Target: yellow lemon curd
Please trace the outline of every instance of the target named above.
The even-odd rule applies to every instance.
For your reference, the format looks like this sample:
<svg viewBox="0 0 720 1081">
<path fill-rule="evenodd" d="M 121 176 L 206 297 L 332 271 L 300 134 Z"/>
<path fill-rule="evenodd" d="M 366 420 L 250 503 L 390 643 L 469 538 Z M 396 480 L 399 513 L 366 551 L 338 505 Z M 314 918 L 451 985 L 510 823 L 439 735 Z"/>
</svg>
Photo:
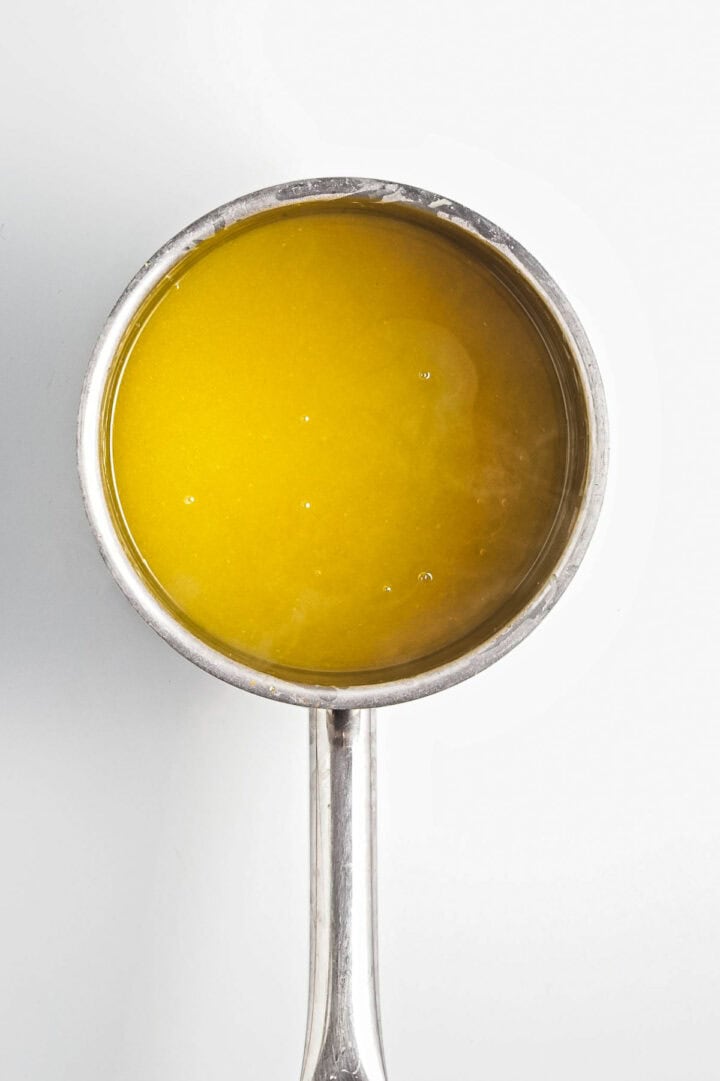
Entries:
<svg viewBox="0 0 720 1081">
<path fill-rule="evenodd" d="M 377 209 L 313 204 L 257 219 L 206 242 L 157 287 L 120 348 L 106 408 L 106 485 L 128 551 L 153 591 L 193 632 L 225 653 L 268 671 L 288 669 L 321 683 L 419 662 L 484 627 L 491 633 L 522 584 L 531 580 L 561 507 L 568 453 L 567 420 L 557 374 L 535 323 L 473 245 L 426 224 Z"/>
</svg>

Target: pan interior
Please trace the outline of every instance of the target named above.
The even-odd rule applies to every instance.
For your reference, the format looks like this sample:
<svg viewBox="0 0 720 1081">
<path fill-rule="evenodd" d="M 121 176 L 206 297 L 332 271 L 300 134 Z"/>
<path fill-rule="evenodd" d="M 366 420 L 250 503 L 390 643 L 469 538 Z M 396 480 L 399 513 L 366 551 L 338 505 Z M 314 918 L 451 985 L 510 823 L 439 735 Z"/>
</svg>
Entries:
<svg viewBox="0 0 720 1081">
<path fill-rule="evenodd" d="M 160 602 L 201 641 L 256 670 L 297 683 L 346 687 L 405 678 L 453 660 L 489 639 L 525 607 L 551 574 L 573 530 L 588 468 L 587 412 L 573 357 L 551 313 L 524 277 L 487 244 L 425 212 L 352 199 L 287 206 L 227 228 L 176 264 L 135 315 L 113 362 L 104 397 L 101 449 L 106 493 L 118 534 L 137 571 Z"/>
</svg>

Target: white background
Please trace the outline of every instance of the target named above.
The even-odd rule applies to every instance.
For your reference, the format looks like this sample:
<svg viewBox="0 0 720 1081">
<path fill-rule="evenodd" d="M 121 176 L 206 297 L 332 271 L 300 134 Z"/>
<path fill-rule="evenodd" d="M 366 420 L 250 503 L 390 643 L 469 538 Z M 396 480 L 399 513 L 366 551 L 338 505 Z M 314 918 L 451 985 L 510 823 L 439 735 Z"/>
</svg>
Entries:
<svg viewBox="0 0 720 1081">
<path fill-rule="evenodd" d="M 515 234 L 555 275 L 584 319 L 606 380 L 612 427 L 612 472 L 606 507 L 590 554 L 566 597 L 528 641 L 489 672 L 436 698 L 385 711 L 379 718 L 381 989 L 390 1081 L 580 1081 L 716 1081 L 720 1075 L 720 748 L 717 679 L 718 438 L 718 18 L 712 1 L 641 0 L 365 4 L 165 0 L 6 3 L 0 38 L 1 495 L 0 792 L 0 1077 L 8 1081 L 285 1081 L 299 1074 L 305 1018 L 307 931 L 307 735 L 303 712 L 235 692 L 189 665 L 149 631 L 110 582 L 83 518 L 74 465 L 74 423 L 84 368 L 105 315 L 130 276 L 161 243 L 201 213 L 248 190 L 305 176 L 351 174 L 409 181 L 470 205 Z"/>
</svg>

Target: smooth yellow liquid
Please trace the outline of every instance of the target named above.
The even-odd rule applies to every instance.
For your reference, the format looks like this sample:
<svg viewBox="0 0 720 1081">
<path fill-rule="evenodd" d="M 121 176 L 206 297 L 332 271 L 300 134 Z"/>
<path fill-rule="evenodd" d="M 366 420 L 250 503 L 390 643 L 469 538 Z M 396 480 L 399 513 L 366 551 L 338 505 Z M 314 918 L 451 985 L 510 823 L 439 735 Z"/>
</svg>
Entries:
<svg viewBox="0 0 720 1081">
<path fill-rule="evenodd" d="M 135 560 L 156 591 L 194 631 L 226 652 L 269 670 L 281 666 L 331 678 L 332 674 L 381 670 L 429 656 L 485 625 L 493 630 L 501 612 L 533 570 L 558 514 L 566 475 L 567 427 L 562 395 L 544 343 L 527 314 L 473 249 L 433 228 L 374 210 L 316 208 L 265 219 L 209 242 L 158 289 L 122 350 L 109 413 L 108 484 Z"/>
</svg>

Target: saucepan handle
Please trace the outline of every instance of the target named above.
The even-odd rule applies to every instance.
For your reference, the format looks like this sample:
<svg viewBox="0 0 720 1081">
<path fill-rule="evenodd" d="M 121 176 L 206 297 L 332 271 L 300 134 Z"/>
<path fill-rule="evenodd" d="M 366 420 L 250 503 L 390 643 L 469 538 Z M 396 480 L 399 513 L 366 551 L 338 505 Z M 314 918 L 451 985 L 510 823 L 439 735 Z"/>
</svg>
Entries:
<svg viewBox="0 0 720 1081">
<path fill-rule="evenodd" d="M 386 1077 L 379 1016 L 377 973 L 375 822 L 375 710 L 313 710 L 310 714 L 311 900 L 311 945 L 309 1010 L 301 1081 L 383 1081 Z"/>
</svg>

